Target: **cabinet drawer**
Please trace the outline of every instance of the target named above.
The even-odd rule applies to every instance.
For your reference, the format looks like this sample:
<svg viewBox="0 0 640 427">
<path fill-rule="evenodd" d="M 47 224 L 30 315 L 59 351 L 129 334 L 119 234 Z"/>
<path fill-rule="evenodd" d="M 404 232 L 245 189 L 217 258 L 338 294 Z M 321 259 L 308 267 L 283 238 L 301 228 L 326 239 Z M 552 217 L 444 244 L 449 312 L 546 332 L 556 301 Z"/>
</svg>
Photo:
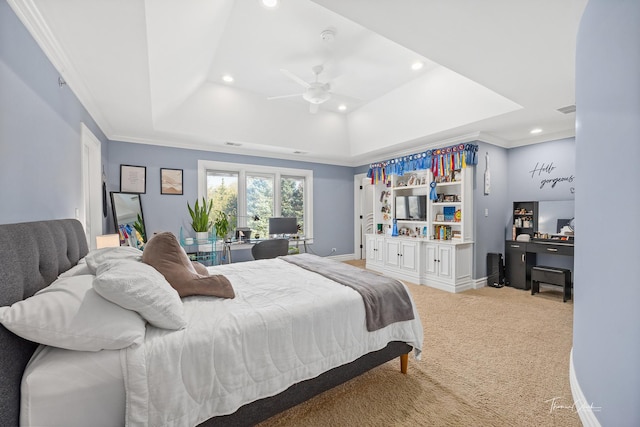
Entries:
<svg viewBox="0 0 640 427">
<path fill-rule="evenodd" d="M 544 253 L 558 255 L 574 256 L 574 247 L 570 245 L 554 244 L 529 243 L 527 246 L 527 251 L 530 252 L 540 253 L 540 254 Z"/>
</svg>

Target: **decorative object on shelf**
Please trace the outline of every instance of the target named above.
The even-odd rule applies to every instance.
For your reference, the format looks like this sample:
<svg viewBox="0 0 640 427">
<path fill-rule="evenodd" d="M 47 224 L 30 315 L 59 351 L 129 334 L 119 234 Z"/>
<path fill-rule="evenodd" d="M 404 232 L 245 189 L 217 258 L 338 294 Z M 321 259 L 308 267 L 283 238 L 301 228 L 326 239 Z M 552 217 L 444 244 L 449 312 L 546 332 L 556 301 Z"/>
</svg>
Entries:
<svg viewBox="0 0 640 427">
<path fill-rule="evenodd" d="M 397 221 L 394 217 L 393 221 L 392 232 L 391 236 L 398 236 L 398 230 Z"/>
<path fill-rule="evenodd" d="M 476 165 L 478 161 L 477 157 L 478 145 L 469 143 L 465 143 L 443 148 L 431 150 L 385 161 L 371 164 L 366 176 L 371 179 L 371 183 L 375 184 L 386 181 L 388 176 L 393 175 L 402 176 L 406 173 L 421 170 L 431 169 L 435 177 L 440 176 L 449 175 L 451 171 L 459 170 L 469 165 Z"/>
<path fill-rule="evenodd" d="M 183 195 L 183 170 L 179 169 L 161 168 L 160 170 L 161 186 L 160 193 L 167 195 Z"/>
<path fill-rule="evenodd" d="M 434 201 L 438 200 L 438 195 L 436 191 L 437 183 L 434 181 L 433 180 L 430 184 L 430 192 L 429 196 L 430 200 Z"/>
<path fill-rule="evenodd" d="M 454 221 L 456 222 L 460 222 L 462 218 L 462 214 L 460 209 L 457 209 L 454 215 Z"/>
<path fill-rule="evenodd" d="M 120 164 L 120 192 L 133 193 L 146 193 L 146 167 Z"/>
</svg>

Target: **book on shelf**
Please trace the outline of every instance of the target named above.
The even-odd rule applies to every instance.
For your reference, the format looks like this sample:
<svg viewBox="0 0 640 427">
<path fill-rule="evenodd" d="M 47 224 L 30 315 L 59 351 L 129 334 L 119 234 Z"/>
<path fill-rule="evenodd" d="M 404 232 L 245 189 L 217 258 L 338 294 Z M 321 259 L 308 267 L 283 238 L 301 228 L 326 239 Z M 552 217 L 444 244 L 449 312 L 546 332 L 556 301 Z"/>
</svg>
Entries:
<svg viewBox="0 0 640 427">
<path fill-rule="evenodd" d="M 454 221 L 454 219 L 456 208 L 453 206 L 445 206 L 444 208 L 443 206 L 444 221 Z"/>
<path fill-rule="evenodd" d="M 434 233 L 435 239 L 440 240 L 450 240 L 452 237 L 452 230 L 450 226 L 444 225 L 436 225 L 434 231 Z"/>
</svg>

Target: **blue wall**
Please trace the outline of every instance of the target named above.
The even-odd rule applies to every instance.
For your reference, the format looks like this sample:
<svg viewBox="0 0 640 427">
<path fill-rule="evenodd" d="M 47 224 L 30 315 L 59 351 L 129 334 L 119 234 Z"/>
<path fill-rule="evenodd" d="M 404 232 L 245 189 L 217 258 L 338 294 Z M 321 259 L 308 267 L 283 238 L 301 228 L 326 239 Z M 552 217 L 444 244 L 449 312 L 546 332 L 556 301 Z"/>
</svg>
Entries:
<svg viewBox="0 0 640 427">
<path fill-rule="evenodd" d="M 510 210 L 510 200 L 507 195 L 509 186 L 508 173 L 508 150 L 497 146 L 478 141 L 478 164 L 474 169 L 474 239 L 475 252 L 473 278 L 477 279 L 486 277 L 486 259 L 487 253 L 504 253 L 504 238 L 505 216 Z M 486 169 L 486 153 L 489 153 L 490 179 L 490 191 L 488 195 L 484 195 L 484 176 Z"/>
<path fill-rule="evenodd" d="M 560 140 L 519 147 L 508 150 L 508 179 L 509 183 L 508 192 L 508 198 L 513 201 L 544 200 L 575 200 L 574 194 L 576 183 L 575 152 L 576 146 L 574 137 Z"/>
<path fill-rule="evenodd" d="M 0 1 L 0 183 L 0 223 L 8 223 L 48 219 L 75 218 L 75 209 L 83 206 L 81 179 L 81 152 L 80 123 L 84 122 L 103 143 L 103 163 L 106 158 L 106 139 L 77 98 L 67 86 L 58 87 L 58 73 L 5 1 Z"/>
<path fill-rule="evenodd" d="M 186 233 L 191 231 L 186 201 L 193 204 L 197 197 L 197 160 L 210 160 L 288 168 L 309 169 L 313 170 L 314 222 L 314 242 L 312 248 L 314 253 L 325 256 L 330 254 L 332 248 L 336 248 L 336 255 L 353 254 L 353 168 L 312 163 L 192 150 L 111 141 L 108 145 L 109 167 L 109 187 L 119 190 L 120 164 L 129 164 L 147 167 L 147 191 L 141 198 L 148 233 L 170 231 L 178 235 L 182 226 Z M 160 195 L 160 168 L 168 168 L 183 169 L 183 195 Z M 112 220 L 109 228 L 113 230 Z"/>
<path fill-rule="evenodd" d="M 576 65 L 576 102 L 577 108 L 576 171 L 580 178 L 580 185 L 576 194 L 576 215 L 579 243 L 576 247 L 575 279 L 579 284 L 575 290 L 573 358 L 577 381 L 585 397 L 585 404 L 599 408 L 594 413 L 603 426 L 640 426 L 640 289 L 638 276 L 640 229 L 637 225 L 637 214 L 640 210 L 640 191 L 638 187 L 640 172 L 637 163 L 640 158 L 640 3 L 636 0 L 591 0 L 585 9 L 578 34 Z"/>
</svg>

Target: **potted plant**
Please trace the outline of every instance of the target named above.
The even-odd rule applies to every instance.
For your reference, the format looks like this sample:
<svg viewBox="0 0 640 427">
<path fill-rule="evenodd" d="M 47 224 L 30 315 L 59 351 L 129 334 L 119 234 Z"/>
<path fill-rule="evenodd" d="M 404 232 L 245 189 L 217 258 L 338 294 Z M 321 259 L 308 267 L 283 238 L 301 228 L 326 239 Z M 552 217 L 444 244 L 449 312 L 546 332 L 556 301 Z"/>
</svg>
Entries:
<svg viewBox="0 0 640 427">
<path fill-rule="evenodd" d="M 201 205 L 197 199 L 193 208 L 190 205 L 187 201 L 188 208 L 192 221 L 191 225 L 196 234 L 196 238 L 199 243 L 207 243 L 209 239 L 209 229 L 211 228 L 212 222 L 210 215 L 213 207 L 213 203 L 212 199 L 208 204 L 203 196 Z"/>
<path fill-rule="evenodd" d="M 227 214 L 222 211 L 217 211 L 214 223 L 214 226 L 217 237 L 223 240 L 226 240 L 229 232 L 230 224 Z"/>
</svg>

